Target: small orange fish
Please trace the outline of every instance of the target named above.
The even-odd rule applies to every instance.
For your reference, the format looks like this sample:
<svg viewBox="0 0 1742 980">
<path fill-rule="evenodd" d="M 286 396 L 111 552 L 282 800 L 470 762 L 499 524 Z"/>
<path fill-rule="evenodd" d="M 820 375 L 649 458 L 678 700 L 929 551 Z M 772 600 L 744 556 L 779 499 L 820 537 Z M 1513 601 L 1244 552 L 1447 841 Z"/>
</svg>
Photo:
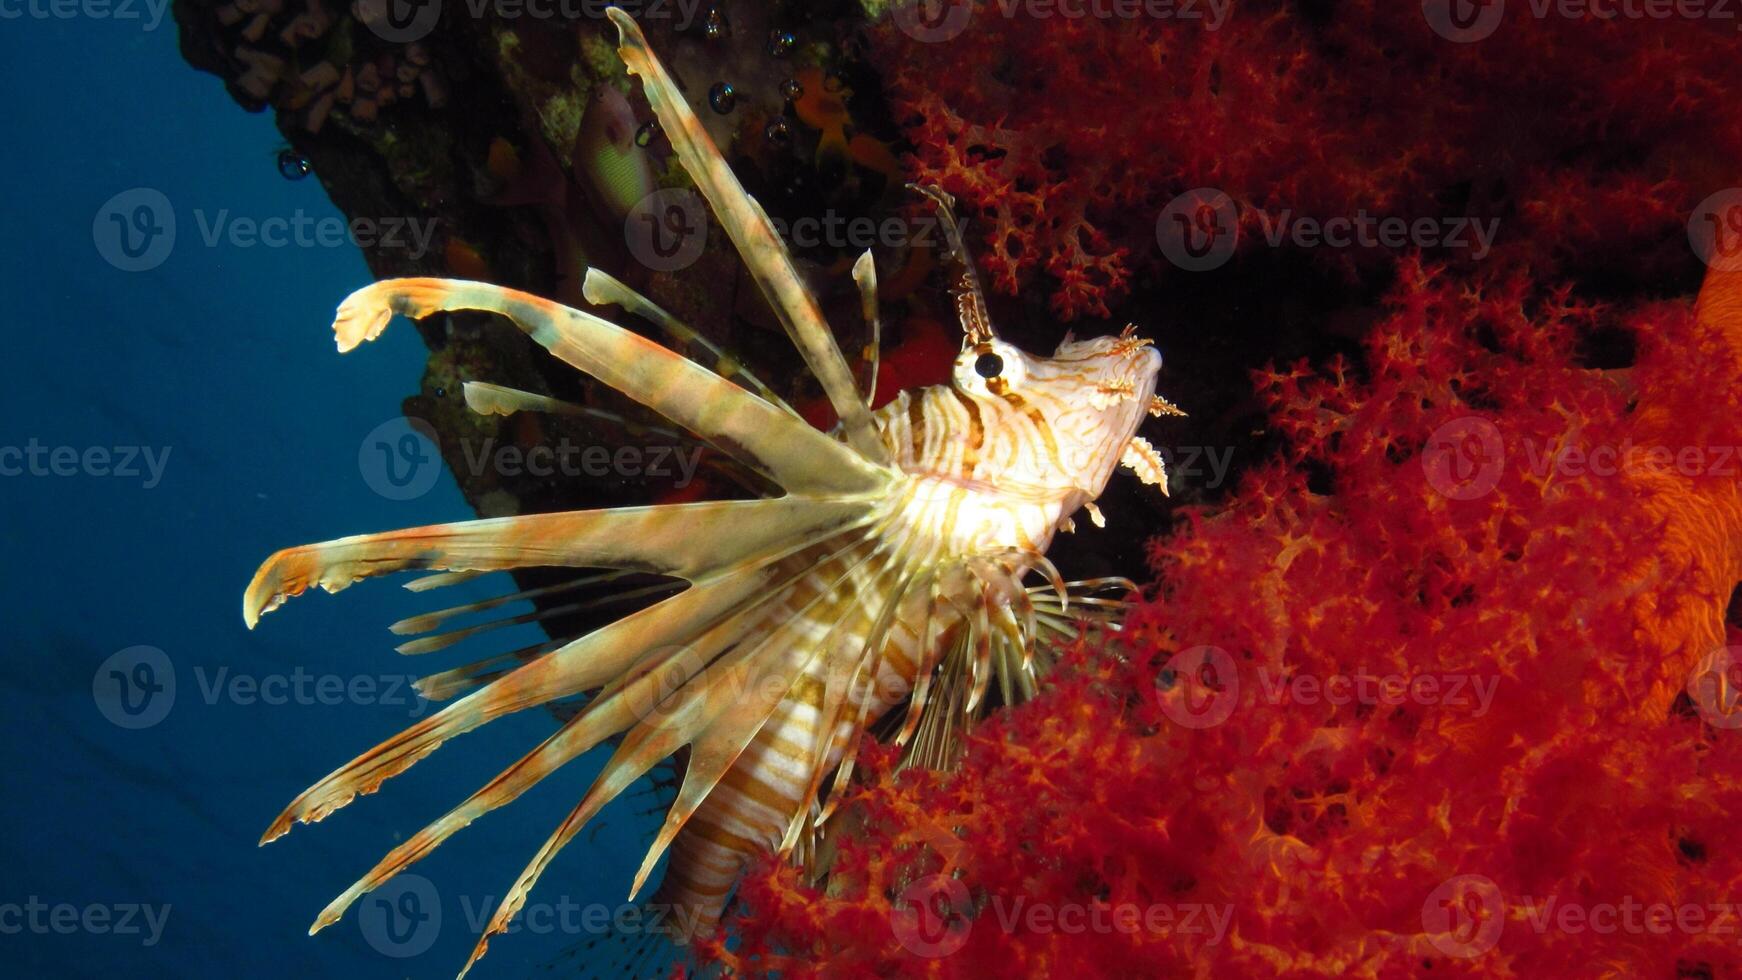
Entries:
<svg viewBox="0 0 1742 980">
<path fill-rule="evenodd" d="M 457 236 L 450 236 L 444 247 L 444 258 L 447 269 L 456 277 L 475 280 L 491 281 L 495 278 L 488 262 L 475 247 L 465 240 Z"/>
<path fill-rule="evenodd" d="M 836 81 L 832 83 L 818 67 L 808 67 L 799 70 L 796 77 L 803 89 L 792 105 L 802 124 L 821 133 L 817 153 L 818 161 L 831 156 L 851 161 L 861 167 L 884 175 L 891 180 L 898 179 L 900 168 L 895 156 L 883 142 L 863 133 L 847 134 L 852 122 L 847 104 L 853 93 Z"/>
</svg>

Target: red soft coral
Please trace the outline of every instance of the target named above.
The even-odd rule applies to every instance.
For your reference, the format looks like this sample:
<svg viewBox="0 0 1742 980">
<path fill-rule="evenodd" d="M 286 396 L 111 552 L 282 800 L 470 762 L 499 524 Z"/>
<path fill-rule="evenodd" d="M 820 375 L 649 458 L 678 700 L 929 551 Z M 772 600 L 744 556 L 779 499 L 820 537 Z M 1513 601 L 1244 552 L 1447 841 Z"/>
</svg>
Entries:
<svg viewBox="0 0 1742 980">
<path fill-rule="evenodd" d="M 1027 5 L 981 0 L 960 35 L 933 44 L 913 39 L 893 19 L 879 28 L 872 53 L 887 75 L 893 104 L 912 144 L 915 178 L 944 186 L 978 213 L 983 260 L 995 288 L 1008 294 L 1043 284 L 1058 316 L 1105 315 L 1137 277 L 1171 271 L 1157 245 L 1157 220 L 1170 200 L 1192 188 L 1217 187 L 1240 204 L 1243 246 L 1256 249 L 1293 221 L 1391 217 L 1432 220 L 1445 258 L 1505 272 L 1655 276 L 1685 254 L 1682 229 L 1693 205 L 1734 177 L 1729 164 L 1742 152 L 1742 115 L 1732 110 L 1742 76 L 1731 23 L 1718 18 L 1535 18 L 1532 5 L 1514 4 L 1496 34 L 1476 44 L 1454 44 L 1435 34 L 1419 4 L 1377 0 L 1316 4 L 1317 18 L 1276 0 L 1232 0 L 1225 24 L 1181 17 L 1036 17 Z M 1313 248 L 1314 256 L 1350 271 L 1379 254 L 1429 246 L 1425 235 L 1397 247 Z M 1499 221 L 1491 252 L 1461 220 Z M 1209 13 L 1208 3 L 1177 7 Z"/>
<path fill-rule="evenodd" d="M 1042 698 L 982 725 L 958 773 L 890 772 L 890 753 L 870 750 L 867 785 L 844 805 L 838 857 L 826 892 L 804 887 L 790 868 L 766 866 L 743 882 L 736 945 L 709 951 L 743 968 L 795 976 L 1341 976 L 1710 976 L 1742 974 L 1733 902 L 1742 891 L 1742 857 L 1727 834 L 1742 800 L 1742 739 L 1709 675 L 1730 588 L 1742 577 L 1742 492 L 1721 454 L 1742 443 L 1742 275 L 1712 275 L 1697 316 L 1683 303 L 1608 310 L 1513 280 L 1485 287 L 1409 264 L 1360 364 L 1265 371 L 1256 381 L 1292 451 L 1252 472 L 1225 508 L 1194 512 L 1155 550 L 1160 592 L 1132 612 L 1119 639 L 1079 641 Z M 1639 338 L 1636 364 L 1613 372 L 1579 366 L 1580 339 L 1616 325 Z M 1683 471 L 1651 456 L 1655 446 L 1704 461 Z M 1321 468 L 1329 483 L 1309 490 L 1305 468 Z"/>
</svg>

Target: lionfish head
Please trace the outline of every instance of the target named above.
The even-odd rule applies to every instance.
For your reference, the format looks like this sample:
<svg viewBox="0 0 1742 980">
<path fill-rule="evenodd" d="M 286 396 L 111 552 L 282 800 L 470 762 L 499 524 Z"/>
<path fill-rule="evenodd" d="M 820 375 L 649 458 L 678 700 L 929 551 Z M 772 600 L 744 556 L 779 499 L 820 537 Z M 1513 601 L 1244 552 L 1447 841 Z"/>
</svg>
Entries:
<svg viewBox="0 0 1742 980">
<path fill-rule="evenodd" d="M 960 392 L 975 398 L 995 398 L 1019 409 L 1044 432 L 1042 452 L 1033 455 L 1038 465 L 1053 472 L 1032 475 L 1037 482 L 1078 487 L 1097 497 L 1147 415 L 1166 403 L 1155 398 L 1154 389 L 1163 358 L 1149 340 L 1137 337 L 1129 327 L 1122 335 L 1078 340 L 1067 337 L 1051 357 L 1031 355 L 993 335 L 965 349 L 955 362 L 952 382 Z"/>
<path fill-rule="evenodd" d="M 973 265 L 953 212 L 954 200 L 940 189 L 909 184 L 910 188 L 929 198 L 937 208 L 950 252 L 958 267 L 954 297 L 963 332 L 963 349 L 954 366 L 952 381 L 956 389 L 969 397 L 998 400 L 1015 407 L 1036 424 L 1044 451 L 1030 456 L 1038 472 L 1021 475 L 1026 481 L 1081 489 L 1091 499 L 1098 496 L 1114 469 L 1136 445 L 1141 456 L 1154 454 L 1135 432 L 1147 414 L 1184 414 L 1153 392 L 1163 358 L 1149 340 L 1135 336 L 1135 327 L 1128 327 L 1118 336 L 1076 340 L 1068 336 L 1051 357 L 1031 356 L 996 336 Z M 1159 482 L 1163 475 L 1158 459 L 1151 468 L 1140 460 L 1135 468 L 1150 482 Z"/>
</svg>

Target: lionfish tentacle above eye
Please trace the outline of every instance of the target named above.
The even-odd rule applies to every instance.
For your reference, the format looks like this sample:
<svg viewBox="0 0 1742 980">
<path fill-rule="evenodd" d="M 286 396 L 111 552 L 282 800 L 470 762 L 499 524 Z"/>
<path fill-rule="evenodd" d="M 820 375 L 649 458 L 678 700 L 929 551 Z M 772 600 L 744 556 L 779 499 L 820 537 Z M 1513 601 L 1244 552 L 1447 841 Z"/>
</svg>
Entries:
<svg viewBox="0 0 1742 980">
<path fill-rule="evenodd" d="M 951 257 L 958 267 L 958 279 L 953 289 L 959 321 L 964 331 L 964 347 L 972 347 L 992 340 L 995 336 L 976 268 L 964 242 L 954 210 L 954 198 L 939 188 L 925 185 L 907 184 L 908 189 L 918 192 L 932 201 L 937 210 Z"/>
<path fill-rule="evenodd" d="M 640 78 L 666 134 L 842 420 L 835 434 L 815 430 L 739 363 L 604 272 L 587 273 L 584 297 L 649 321 L 677 346 L 704 354 L 711 368 L 596 316 L 498 285 L 435 279 L 389 279 L 357 291 L 340 306 L 334 327 L 342 352 L 377 336 L 396 313 L 415 318 L 471 309 L 503 315 L 557 357 L 692 434 L 775 486 L 784 496 L 496 518 L 362 535 L 282 550 L 263 563 L 243 597 L 246 623 L 316 585 L 332 593 L 386 572 L 426 572 L 407 586 L 420 593 L 496 572 L 538 567 L 576 568 L 575 578 L 400 620 L 395 633 L 426 634 L 400 650 L 426 656 L 517 622 L 551 623 L 611 601 L 647 603 L 602 627 L 434 671 L 417 686 L 445 706 L 315 782 L 270 823 L 262 843 L 371 793 L 454 737 L 516 711 L 558 704 L 569 710 L 556 733 L 389 853 L 323 910 L 313 929 L 333 923 L 359 898 L 588 750 L 620 736 L 614 756 L 521 873 L 479 938 L 467 969 L 508 924 L 550 862 L 594 815 L 662 760 L 688 747 L 687 775 L 632 886 L 638 894 L 661 855 L 670 854 L 656 900 L 671 907 L 670 935 L 681 942 L 715 927 L 740 872 L 759 850 L 814 862 L 862 738 L 894 708 L 907 706 L 895 737 L 904 765 L 951 766 L 970 725 L 993 706 L 1029 700 L 1056 657 L 1048 642 L 1073 635 L 1087 621 L 1114 629 L 1132 585 L 1121 578 L 1067 582 L 1045 555 L 1053 534 L 1096 498 L 1121 462 L 1148 480 L 1165 481 L 1159 454 L 1135 434 L 1147 414 L 1177 411 L 1153 392 L 1161 357 L 1141 337 L 1067 339 L 1050 358 L 1030 355 L 998 339 L 946 193 L 927 187 L 961 271 L 952 286 L 966 341 L 949 385 L 904 391 L 875 411 L 879 333 L 875 270 L 868 252 L 853 267 L 870 339 L 857 379 L 767 217 L 739 185 L 632 21 L 613 7 L 627 69 Z M 544 412 L 586 416 L 593 410 L 526 392 L 470 381 L 465 400 L 478 413 Z M 464 618 L 533 599 L 545 606 L 467 625 Z"/>
</svg>

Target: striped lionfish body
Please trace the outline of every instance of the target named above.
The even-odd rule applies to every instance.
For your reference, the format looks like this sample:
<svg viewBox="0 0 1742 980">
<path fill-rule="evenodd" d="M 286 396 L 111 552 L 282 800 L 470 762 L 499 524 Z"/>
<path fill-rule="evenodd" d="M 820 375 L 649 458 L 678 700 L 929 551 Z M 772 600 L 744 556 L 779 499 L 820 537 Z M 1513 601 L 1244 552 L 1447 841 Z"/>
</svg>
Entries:
<svg viewBox="0 0 1742 980">
<path fill-rule="evenodd" d="M 1004 704 L 1030 697 L 1049 657 L 1041 632 L 1073 633 L 1068 615 L 1108 618 L 1121 604 L 1099 594 L 1123 580 L 1065 583 L 1044 556 L 1054 534 L 1096 499 L 1120 463 L 1166 490 L 1160 457 L 1134 433 L 1146 414 L 1178 412 L 1152 392 L 1161 357 L 1135 336 L 1065 342 L 1052 357 L 1029 356 L 995 336 L 944 195 L 930 189 L 964 270 L 956 296 L 966 338 L 950 384 L 905 392 L 874 413 L 763 210 L 745 194 L 630 18 L 611 7 L 628 71 L 640 77 L 660 124 L 842 420 L 834 433 L 820 433 L 747 373 L 729 378 L 599 317 L 493 284 L 428 279 L 385 280 L 360 290 L 342 303 L 334 326 L 341 351 L 378 336 L 395 313 L 417 318 L 459 309 L 502 314 L 557 357 L 656 411 L 786 491 L 781 497 L 496 518 L 351 537 L 277 552 L 258 571 L 243 600 L 246 623 L 315 585 L 334 592 L 366 577 L 410 569 L 436 572 L 409 584 L 420 591 L 485 573 L 541 566 L 607 570 L 576 583 L 646 572 L 684 582 L 683 588 L 597 631 L 423 678 L 425 695 L 452 702 L 327 776 L 297 797 L 265 833 L 263 843 L 371 792 L 455 736 L 509 713 L 588 693 L 584 708 L 498 777 L 392 851 L 321 913 L 316 930 L 478 817 L 507 803 L 579 754 L 616 737 L 616 754 L 516 881 L 480 937 L 467 968 L 507 925 L 550 860 L 604 806 L 672 753 L 689 748 L 683 782 L 631 890 L 634 897 L 664 853 L 671 856 L 660 892 L 679 940 L 713 929 L 742 866 L 762 849 L 808 861 L 863 733 L 896 704 L 909 705 L 897 735 L 907 764 L 944 765 L 995 679 Z M 622 308 L 681 338 L 689 332 L 647 299 L 594 269 L 583 284 L 589 303 Z M 469 382 L 466 401 L 482 412 L 574 409 L 542 396 Z M 396 623 L 398 632 L 425 632 L 451 616 L 500 605 L 503 598 Z M 868 253 L 853 269 L 875 333 L 875 277 Z M 426 653 L 476 629 L 409 643 L 402 652 Z"/>
</svg>

